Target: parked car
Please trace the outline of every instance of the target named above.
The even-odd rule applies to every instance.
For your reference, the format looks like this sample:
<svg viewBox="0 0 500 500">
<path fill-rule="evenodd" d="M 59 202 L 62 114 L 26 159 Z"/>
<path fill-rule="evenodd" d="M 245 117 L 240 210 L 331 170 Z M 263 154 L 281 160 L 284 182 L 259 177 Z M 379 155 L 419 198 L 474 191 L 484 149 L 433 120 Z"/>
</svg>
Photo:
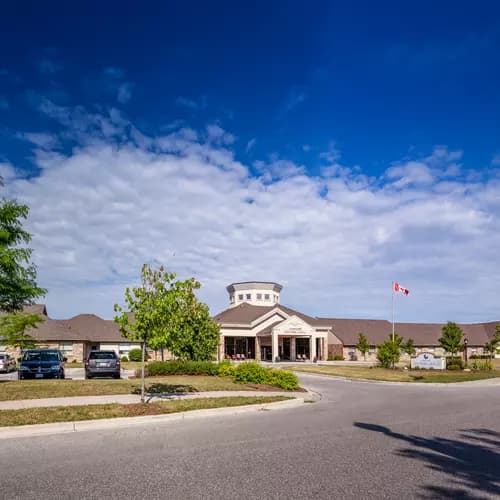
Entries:
<svg viewBox="0 0 500 500">
<path fill-rule="evenodd" d="M 39 378 L 54 378 L 65 379 L 65 374 L 64 365 L 67 360 L 59 350 L 49 349 L 30 349 L 25 351 L 20 359 L 20 363 L 18 373 L 18 379 Z"/>
<path fill-rule="evenodd" d="M 88 379 L 95 377 L 107 377 L 120 378 L 120 372 L 121 368 L 120 359 L 114 351 L 106 351 L 91 351 L 85 361 L 85 377 Z"/>
<path fill-rule="evenodd" d="M 8 373 L 12 371 L 16 370 L 16 362 L 15 358 L 11 355 L 7 353 L 3 352 L 0 352 L 0 372 L 3 372 Z"/>
</svg>

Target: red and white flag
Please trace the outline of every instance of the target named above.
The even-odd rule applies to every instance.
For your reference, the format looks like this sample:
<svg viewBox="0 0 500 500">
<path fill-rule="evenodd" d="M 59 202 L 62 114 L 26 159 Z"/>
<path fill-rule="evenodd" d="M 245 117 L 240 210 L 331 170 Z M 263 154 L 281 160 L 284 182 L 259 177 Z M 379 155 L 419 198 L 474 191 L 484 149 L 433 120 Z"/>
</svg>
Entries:
<svg viewBox="0 0 500 500">
<path fill-rule="evenodd" d="M 408 295 L 409 294 L 409 290 L 407 288 L 403 287 L 396 282 L 394 283 L 393 284 L 393 291 L 396 292 L 400 292 L 404 294 L 404 295 Z"/>
</svg>

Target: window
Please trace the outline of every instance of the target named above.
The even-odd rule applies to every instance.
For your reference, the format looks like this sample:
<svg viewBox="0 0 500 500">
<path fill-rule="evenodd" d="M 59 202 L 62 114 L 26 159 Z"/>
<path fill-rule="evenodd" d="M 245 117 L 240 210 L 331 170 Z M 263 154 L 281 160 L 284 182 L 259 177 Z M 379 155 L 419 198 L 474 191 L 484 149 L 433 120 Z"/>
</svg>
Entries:
<svg viewBox="0 0 500 500">
<path fill-rule="evenodd" d="M 63 352 L 65 354 L 71 354 L 73 351 L 73 343 L 71 342 L 60 342 L 59 345 L 59 350 Z"/>
<path fill-rule="evenodd" d="M 234 301 L 234 295 L 230 295 L 230 302 L 233 303 Z"/>
<path fill-rule="evenodd" d="M 258 293 L 257 296 L 257 300 L 262 300 L 262 294 Z"/>
<path fill-rule="evenodd" d="M 269 294 L 265 294 L 264 297 L 264 298 L 266 301 L 270 300 L 270 296 Z"/>
<path fill-rule="evenodd" d="M 242 301 L 244 299 L 244 295 L 243 294 L 239 294 L 238 296 L 238 300 Z"/>
<path fill-rule="evenodd" d="M 278 301 L 278 296 L 276 295 L 274 295 L 274 302 L 277 303 Z"/>
<path fill-rule="evenodd" d="M 120 356 L 124 355 L 128 355 L 129 351 L 130 351 L 131 347 L 130 343 L 123 343 L 119 344 L 119 352 Z"/>
<path fill-rule="evenodd" d="M 251 294 L 246 294 L 246 298 L 247 300 L 251 300 Z"/>
</svg>

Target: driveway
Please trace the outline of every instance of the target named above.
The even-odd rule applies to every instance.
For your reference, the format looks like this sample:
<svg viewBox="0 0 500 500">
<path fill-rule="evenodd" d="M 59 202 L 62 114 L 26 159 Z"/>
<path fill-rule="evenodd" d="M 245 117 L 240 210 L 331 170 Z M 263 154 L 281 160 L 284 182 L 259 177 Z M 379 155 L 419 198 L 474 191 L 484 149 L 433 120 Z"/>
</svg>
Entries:
<svg viewBox="0 0 500 500">
<path fill-rule="evenodd" d="M 57 497 L 98 498 L 104 494 L 106 498 L 251 499 L 274 499 L 319 498 L 323 499 L 478 498 L 498 498 L 500 494 L 500 399 L 497 386 L 430 386 L 394 385 L 354 382 L 300 374 L 303 385 L 322 393 L 322 401 L 295 409 L 191 420 L 166 424 L 153 423 L 121 429 L 101 430 L 61 435 L 4 440 L 0 449 L 2 497 L 27 499 L 54 498 L 53 486 L 57 485 Z"/>
</svg>

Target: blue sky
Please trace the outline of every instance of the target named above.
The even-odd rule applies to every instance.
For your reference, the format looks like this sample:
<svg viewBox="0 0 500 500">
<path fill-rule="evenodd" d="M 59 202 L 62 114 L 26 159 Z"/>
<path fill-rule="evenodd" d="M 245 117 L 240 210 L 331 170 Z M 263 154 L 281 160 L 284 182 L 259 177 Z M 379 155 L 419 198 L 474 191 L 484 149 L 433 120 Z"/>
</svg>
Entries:
<svg viewBox="0 0 500 500">
<path fill-rule="evenodd" d="M 289 304 L 316 315 L 388 317 L 385 289 L 393 278 L 418 291 L 416 298 L 402 306 L 402 319 L 435 321 L 496 319 L 498 296 L 474 301 L 474 311 L 463 308 L 484 289 L 486 280 L 498 269 L 498 260 L 481 246 L 498 226 L 498 206 L 494 200 L 500 162 L 500 7 L 494 2 L 475 2 L 464 6 L 449 2 L 389 3 L 277 2 L 91 2 L 78 8 L 66 2 L 11 4 L 3 9 L 0 36 L 0 160 L 9 193 L 31 203 L 35 254 L 43 286 L 49 287 L 48 306 L 55 316 L 68 316 L 85 310 L 109 317 L 124 285 L 135 281 L 142 261 L 167 261 L 182 275 L 194 274 L 204 282 L 203 297 L 215 311 L 225 306 L 225 282 L 249 279 L 285 281 Z M 130 200 L 130 191 L 151 200 L 150 166 L 162 163 L 157 179 L 185 194 L 173 207 L 158 191 L 149 234 L 134 236 L 136 224 L 144 224 Z M 130 240 L 130 258 L 124 262 L 104 236 L 119 226 L 115 239 Z M 99 239 L 86 194 L 110 217 Z M 92 247 L 75 232 L 68 215 L 84 210 L 90 215 L 79 222 L 82 231 L 92 232 Z M 216 187 L 196 218 L 200 188 L 217 181 Z M 109 147 L 124 161 L 114 172 L 109 171 Z M 255 220 L 269 221 L 270 212 L 277 218 L 273 230 L 265 231 Z M 371 291 L 367 300 L 352 302 L 360 285 Z M 169 226 L 168 239 L 151 242 L 162 226 Z M 411 264 L 396 257 L 399 251 L 412 256 Z M 445 301 L 436 305 L 436 282 Z M 303 287 L 318 290 L 304 300 Z M 182 229 L 173 222 L 177 216 L 186 222 Z M 188 159 L 194 162 L 188 166 L 173 164 Z M 197 239 L 203 240 L 204 250 L 195 247 Z M 429 204 L 443 209 L 437 216 Z M 60 271 L 60 261 L 67 261 L 65 272 Z"/>
</svg>

